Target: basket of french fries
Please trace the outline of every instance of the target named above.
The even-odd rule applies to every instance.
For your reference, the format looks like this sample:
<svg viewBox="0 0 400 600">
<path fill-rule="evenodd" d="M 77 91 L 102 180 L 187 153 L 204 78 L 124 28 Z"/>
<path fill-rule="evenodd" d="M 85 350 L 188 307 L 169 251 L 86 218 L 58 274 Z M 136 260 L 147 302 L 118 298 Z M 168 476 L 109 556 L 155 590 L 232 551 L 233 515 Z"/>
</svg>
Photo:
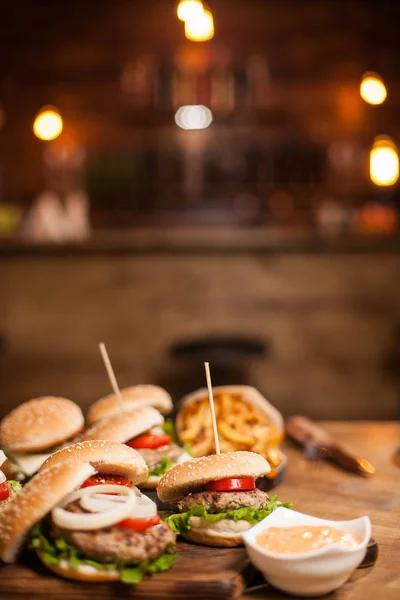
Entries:
<svg viewBox="0 0 400 600">
<path fill-rule="evenodd" d="M 271 468 L 269 476 L 276 483 L 281 480 L 286 464 L 286 457 L 281 450 L 281 446 L 284 436 L 284 423 L 283 418 L 279 411 L 273 406 L 253 387 L 239 385 L 213 387 L 213 393 L 221 452 L 228 452 L 240 450 L 247 450 L 258 453 L 263 456 L 269 461 Z M 215 453 L 215 447 L 207 388 L 202 388 L 186 396 L 182 399 L 176 422 L 177 435 L 182 444 L 186 445 L 191 454 L 196 457 Z"/>
</svg>

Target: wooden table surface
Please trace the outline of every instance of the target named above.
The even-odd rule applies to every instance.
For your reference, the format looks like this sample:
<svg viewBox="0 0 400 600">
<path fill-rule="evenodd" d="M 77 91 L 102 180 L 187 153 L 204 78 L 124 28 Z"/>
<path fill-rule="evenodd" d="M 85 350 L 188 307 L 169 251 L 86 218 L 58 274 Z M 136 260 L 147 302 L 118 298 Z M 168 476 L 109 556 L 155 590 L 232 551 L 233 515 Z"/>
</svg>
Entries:
<svg viewBox="0 0 400 600">
<path fill-rule="evenodd" d="M 287 444 L 288 468 L 286 481 L 276 490 L 282 501 L 292 501 L 295 510 L 330 519 L 349 519 L 364 515 L 371 517 L 374 538 L 379 544 L 379 556 L 375 567 L 357 570 L 350 581 L 339 590 L 328 596 L 329 600 L 400 600 L 400 469 L 393 461 L 394 450 L 400 443 L 400 423 L 366 423 L 326 422 L 325 426 L 348 450 L 370 461 L 377 468 L 377 473 L 368 479 L 341 471 L 338 467 L 324 462 L 310 464 L 305 461 L 300 450 Z M 244 549 L 215 549 L 179 543 L 179 555 L 176 565 L 170 572 L 158 575 L 136 587 L 125 586 L 121 584 L 79 584 L 56 578 L 48 570 L 39 567 L 35 559 L 0 568 L 0 598 L 35 598 L 87 600 L 109 600 L 129 596 L 138 600 L 154 600 L 165 598 L 173 600 L 190 598 L 195 600 L 238 597 L 242 600 L 263 600 L 291 598 L 267 586 L 256 591 L 241 593 L 247 584 L 246 554 Z"/>
<path fill-rule="evenodd" d="M 312 514 L 318 517 L 333 519 L 349 519 L 368 514 L 371 520 L 373 536 L 378 543 L 379 549 L 378 561 L 372 569 L 361 570 L 356 573 L 361 579 L 346 583 L 341 589 L 329 596 L 329 600 L 400 600 L 400 468 L 393 462 L 393 453 L 396 447 L 400 447 L 400 424 L 391 422 L 325 422 L 324 426 L 338 441 L 355 454 L 369 460 L 375 467 L 377 471 L 374 476 L 368 479 L 342 471 L 337 467 L 325 462 L 311 464 L 303 459 L 300 450 L 291 446 L 286 449 L 289 458 L 287 479 L 278 489 L 280 500 L 292 500 L 294 510 Z M 266 599 L 282 597 L 280 593 L 267 587 L 258 592 L 242 596 L 243 600 L 261 598 Z"/>
</svg>

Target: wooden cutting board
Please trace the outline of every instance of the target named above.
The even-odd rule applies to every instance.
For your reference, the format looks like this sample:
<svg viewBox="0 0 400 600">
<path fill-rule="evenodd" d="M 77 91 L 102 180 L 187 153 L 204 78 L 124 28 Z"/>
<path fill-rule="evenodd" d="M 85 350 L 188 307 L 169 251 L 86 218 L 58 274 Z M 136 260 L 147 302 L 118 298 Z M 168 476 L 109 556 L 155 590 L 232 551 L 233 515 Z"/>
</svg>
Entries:
<svg viewBox="0 0 400 600">
<path fill-rule="evenodd" d="M 232 599 L 242 596 L 246 590 L 265 584 L 263 578 L 250 563 L 244 548 L 223 549 L 204 547 L 179 541 L 178 546 L 178 558 L 171 570 L 146 579 L 136 586 L 131 586 L 118 583 L 101 583 L 97 584 L 73 582 L 56 577 L 42 565 L 34 555 L 30 554 L 21 557 L 20 564 L 0 567 L 0 599 L 17 598 L 42 599 L 105 600 L 127 597 L 133 597 L 138 600 L 180 599 L 197 600 Z M 376 561 L 377 547 L 374 543 L 368 553 L 363 566 L 371 566 Z"/>
<path fill-rule="evenodd" d="M 158 574 L 144 580 L 135 587 L 118 583 L 101 583 L 97 584 L 73 582 L 56 577 L 42 565 L 35 556 L 27 555 L 21 558 L 19 565 L 9 565 L 0 567 L 0 598 L 17 598 L 23 596 L 30 599 L 41 598 L 84 600 L 94 599 L 98 600 L 127 597 L 146 600 L 165 598 L 170 599 L 187 599 L 198 600 L 206 598 L 213 599 L 239 597 L 250 584 L 256 573 L 250 564 L 244 548 L 226 549 L 209 548 L 182 542 L 178 542 L 178 557 L 171 571 Z"/>
</svg>

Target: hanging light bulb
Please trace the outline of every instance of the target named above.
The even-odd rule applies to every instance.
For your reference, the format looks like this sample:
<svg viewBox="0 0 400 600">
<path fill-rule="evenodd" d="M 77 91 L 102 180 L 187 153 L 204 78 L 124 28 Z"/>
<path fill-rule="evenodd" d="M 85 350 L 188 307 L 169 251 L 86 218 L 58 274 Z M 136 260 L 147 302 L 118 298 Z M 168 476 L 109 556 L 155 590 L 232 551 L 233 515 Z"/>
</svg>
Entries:
<svg viewBox="0 0 400 600">
<path fill-rule="evenodd" d="M 34 133 L 39 139 L 47 141 L 56 139 L 61 133 L 63 129 L 63 121 L 61 116 L 57 110 L 50 107 L 48 107 L 40 110 L 34 121 L 33 128 Z"/>
<path fill-rule="evenodd" d="M 204 8 L 202 2 L 199 0 L 182 0 L 179 4 L 177 10 L 177 15 L 179 20 L 184 21 L 191 20 L 202 17 L 204 13 Z"/>
<path fill-rule="evenodd" d="M 364 74 L 362 81 L 360 85 L 360 94 L 364 101 L 368 103 L 373 105 L 377 105 L 382 104 L 385 100 L 387 96 L 387 91 L 384 83 L 381 77 L 376 73 L 371 73 Z"/>
<path fill-rule="evenodd" d="M 201 105 L 186 105 L 188 106 L 183 106 L 178 109 L 175 115 L 175 123 L 181 128 L 187 130 L 199 130 L 208 128 L 212 122 L 212 112 L 208 107 Z"/>
<path fill-rule="evenodd" d="M 399 156 L 395 145 L 391 139 L 385 136 L 381 136 L 376 138 L 370 153 L 370 177 L 372 182 L 379 186 L 390 186 L 395 184 L 399 178 Z"/>
<path fill-rule="evenodd" d="M 190 18 L 185 21 L 185 34 L 186 38 L 192 41 L 202 42 L 207 41 L 213 38 L 214 34 L 214 23 L 212 14 L 209 10 L 204 10 L 202 17 Z"/>
</svg>

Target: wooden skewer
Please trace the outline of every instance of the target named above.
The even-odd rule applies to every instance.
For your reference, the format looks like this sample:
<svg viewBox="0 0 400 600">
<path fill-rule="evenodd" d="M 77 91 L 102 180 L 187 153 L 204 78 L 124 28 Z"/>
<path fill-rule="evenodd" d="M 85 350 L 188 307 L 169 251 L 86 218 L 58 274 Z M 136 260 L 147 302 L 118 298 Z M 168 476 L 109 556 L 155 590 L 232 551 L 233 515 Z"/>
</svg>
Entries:
<svg viewBox="0 0 400 600">
<path fill-rule="evenodd" d="M 215 411 L 212 386 L 210 371 L 209 362 L 204 362 L 205 368 L 209 398 L 212 421 L 214 437 L 215 442 L 216 454 L 220 454 L 220 447 L 218 433 Z"/>
<path fill-rule="evenodd" d="M 102 341 L 99 345 L 99 347 L 106 369 L 110 382 L 116 398 L 120 406 L 121 410 L 125 410 L 124 409 L 121 393 L 117 382 L 113 368 L 111 364 L 105 344 Z"/>
</svg>

